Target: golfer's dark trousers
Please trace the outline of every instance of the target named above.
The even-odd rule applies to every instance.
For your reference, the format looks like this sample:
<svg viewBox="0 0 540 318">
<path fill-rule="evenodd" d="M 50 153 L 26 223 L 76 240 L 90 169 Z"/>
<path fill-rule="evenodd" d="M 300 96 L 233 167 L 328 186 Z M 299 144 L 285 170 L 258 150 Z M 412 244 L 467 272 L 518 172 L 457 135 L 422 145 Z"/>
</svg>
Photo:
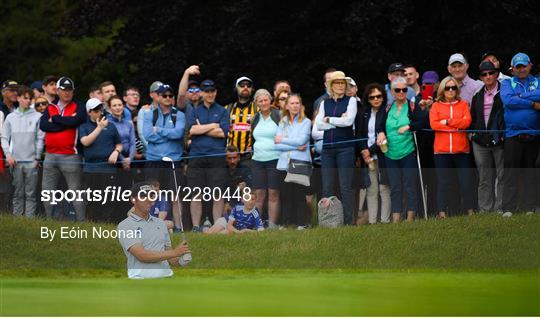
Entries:
<svg viewBox="0 0 540 318">
<path fill-rule="evenodd" d="M 418 206 L 417 201 L 418 180 L 419 174 L 416 156 L 412 153 L 398 160 L 393 160 L 387 157 L 384 158 L 391 191 L 391 213 L 403 213 L 403 194 L 405 194 L 406 200 L 406 211 L 416 211 Z"/>
<path fill-rule="evenodd" d="M 353 221 L 353 191 L 352 186 L 355 156 L 354 147 L 342 147 L 340 148 L 335 148 L 323 149 L 321 157 L 322 178 L 323 188 L 323 197 L 338 196 L 337 190 L 334 186 L 336 173 L 338 178 L 341 195 L 341 200 L 343 205 L 344 221 L 345 224 L 351 225 Z"/>
<path fill-rule="evenodd" d="M 535 168 L 535 161 L 539 151 L 540 145 L 540 136 L 522 135 L 505 139 L 504 146 L 504 159 L 503 196 L 502 207 L 503 211 L 509 211 L 514 212 L 519 209 L 523 211 L 532 211 L 538 203 L 538 191 L 540 173 L 538 168 Z M 522 187 L 520 192 L 519 182 L 521 178 L 522 182 Z M 521 195 L 521 200 L 519 200 L 519 192 Z"/>
<path fill-rule="evenodd" d="M 457 174 L 459 181 L 459 190 L 461 197 L 462 204 L 461 205 L 464 210 L 474 209 L 474 195 L 473 191 L 475 191 L 473 184 L 474 180 L 473 177 L 474 169 L 470 155 L 465 153 L 461 154 L 434 154 L 434 161 L 437 172 L 437 181 L 438 195 L 437 193 L 438 209 L 439 212 L 448 212 L 450 192 L 452 188 L 452 176 Z"/>
</svg>

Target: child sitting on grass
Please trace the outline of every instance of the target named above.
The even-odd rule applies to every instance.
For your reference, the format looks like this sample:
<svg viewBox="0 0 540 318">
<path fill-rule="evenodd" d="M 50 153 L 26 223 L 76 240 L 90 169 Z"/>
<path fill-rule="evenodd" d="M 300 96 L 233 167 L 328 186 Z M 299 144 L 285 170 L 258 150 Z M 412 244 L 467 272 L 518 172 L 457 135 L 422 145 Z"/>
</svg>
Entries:
<svg viewBox="0 0 540 318">
<path fill-rule="evenodd" d="M 218 233 L 222 234 L 235 233 L 243 233 L 253 231 L 263 231 L 264 227 L 258 210 L 255 205 L 256 199 L 256 193 L 253 191 L 249 192 L 243 192 L 245 196 L 249 196 L 250 200 L 244 200 L 242 197 L 242 203 L 238 204 L 232 208 L 230 215 L 226 215 L 218 219 L 212 227 L 208 230 L 207 234 L 213 234 Z"/>
</svg>

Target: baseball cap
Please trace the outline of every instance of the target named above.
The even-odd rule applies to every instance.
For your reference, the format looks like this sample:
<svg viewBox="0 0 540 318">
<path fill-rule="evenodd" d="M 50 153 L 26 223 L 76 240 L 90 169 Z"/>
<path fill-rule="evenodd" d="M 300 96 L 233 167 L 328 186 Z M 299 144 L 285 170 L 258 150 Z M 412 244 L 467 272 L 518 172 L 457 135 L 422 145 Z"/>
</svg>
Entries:
<svg viewBox="0 0 540 318">
<path fill-rule="evenodd" d="M 102 101 L 97 98 L 90 98 L 86 103 L 86 111 L 88 112 L 100 106 L 104 106 L 103 105 Z"/>
<path fill-rule="evenodd" d="M 31 89 L 38 89 L 39 91 L 43 91 L 42 85 L 42 81 L 34 81 L 30 86 Z"/>
<path fill-rule="evenodd" d="M 160 86 L 161 86 L 164 84 L 160 81 L 155 81 L 150 85 L 149 90 L 149 92 L 157 92 Z"/>
<path fill-rule="evenodd" d="M 75 89 L 74 83 L 73 80 L 68 77 L 64 76 L 57 81 L 56 86 L 58 89 L 67 90 L 71 90 Z"/>
<path fill-rule="evenodd" d="M 163 84 L 158 87 L 158 88 L 155 92 L 161 95 L 162 94 L 168 91 L 174 93 L 174 92 L 171 86 L 167 84 Z"/>
<path fill-rule="evenodd" d="M 203 91 L 209 91 L 214 90 L 216 89 L 216 85 L 215 85 L 214 81 L 208 79 L 201 82 L 200 89 Z"/>
<path fill-rule="evenodd" d="M 246 81 L 251 82 L 249 83 L 253 84 L 253 81 L 249 78 L 245 76 L 241 76 L 243 77 L 239 77 L 236 81 L 236 84 L 234 85 L 238 86 L 241 82 Z"/>
<path fill-rule="evenodd" d="M 188 85 L 188 87 L 195 86 L 199 87 L 200 85 L 198 81 L 194 80 L 189 80 Z"/>
<path fill-rule="evenodd" d="M 489 61 L 484 61 L 486 62 L 482 62 L 479 67 L 479 69 L 482 73 L 482 71 L 495 70 L 495 71 L 498 70 L 493 63 Z"/>
<path fill-rule="evenodd" d="M 398 71 L 404 71 L 404 65 L 401 63 L 392 63 L 388 68 L 387 73 L 392 73 Z"/>
<path fill-rule="evenodd" d="M 439 81 L 439 77 L 436 71 L 427 71 L 423 73 L 421 81 L 422 81 L 422 84 L 433 84 L 438 82 Z"/>
<path fill-rule="evenodd" d="M 448 64 L 449 65 L 454 64 L 452 63 L 458 62 L 463 64 L 467 64 L 467 61 L 463 55 L 464 54 L 458 53 L 454 53 L 456 54 L 452 54 L 449 59 Z"/>
<path fill-rule="evenodd" d="M 7 89 L 17 89 L 19 85 L 18 84 L 16 81 L 11 80 L 7 80 L 2 83 L 2 90 Z"/>
<path fill-rule="evenodd" d="M 152 185 L 148 182 L 139 182 L 135 184 L 134 184 L 131 189 L 131 197 L 135 198 L 140 197 L 140 198 L 145 197 L 149 192 L 153 190 L 153 189 Z"/>
<path fill-rule="evenodd" d="M 511 63 L 512 67 L 516 67 L 517 65 L 521 65 L 528 66 L 526 65 L 530 64 L 530 59 L 528 55 L 520 52 L 515 55 L 514 56 L 511 61 Z"/>
<path fill-rule="evenodd" d="M 350 86 L 357 86 L 357 85 L 353 78 L 349 77 L 346 77 L 346 81 L 348 82 Z"/>
</svg>

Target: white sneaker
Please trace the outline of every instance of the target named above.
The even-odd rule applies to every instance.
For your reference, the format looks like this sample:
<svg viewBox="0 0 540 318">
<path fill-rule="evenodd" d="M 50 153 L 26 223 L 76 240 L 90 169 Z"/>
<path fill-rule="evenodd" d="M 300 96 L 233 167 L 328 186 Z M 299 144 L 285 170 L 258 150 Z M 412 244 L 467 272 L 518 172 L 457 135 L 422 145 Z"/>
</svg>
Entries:
<svg viewBox="0 0 540 318">
<path fill-rule="evenodd" d="M 308 228 L 305 226 L 299 226 L 298 225 L 297 230 L 303 231 L 301 230 L 305 230 Z"/>
<path fill-rule="evenodd" d="M 534 215 L 535 213 L 536 212 L 528 211 L 530 212 L 526 212 L 526 215 Z"/>
<path fill-rule="evenodd" d="M 504 217 L 511 217 L 513 215 L 512 212 L 505 212 L 501 215 Z"/>
</svg>

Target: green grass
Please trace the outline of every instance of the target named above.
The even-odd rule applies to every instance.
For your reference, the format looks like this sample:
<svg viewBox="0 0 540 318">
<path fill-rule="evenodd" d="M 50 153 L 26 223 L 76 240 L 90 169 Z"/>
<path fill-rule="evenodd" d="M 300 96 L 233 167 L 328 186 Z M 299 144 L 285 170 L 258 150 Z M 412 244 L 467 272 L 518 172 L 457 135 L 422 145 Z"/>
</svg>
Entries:
<svg viewBox="0 0 540 318">
<path fill-rule="evenodd" d="M 62 226 L 76 226 L 87 229 L 97 225 L 112 229 L 113 225 L 32 220 L 0 215 L 0 315 L 540 315 L 540 216 L 518 215 L 507 219 L 492 214 L 452 218 L 441 221 L 434 220 L 397 224 L 301 231 L 287 230 L 232 236 L 188 234 L 194 259 L 188 268 L 175 269 L 175 276 L 171 279 L 131 281 L 126 278 L 125 258 L 116 239 L 56 239 L 51 242 L 39 238 L 40 225 L 58 229 Z M 175 234 L 174 243 L 180 238 Z"/>
<path fill-rule="evenodd" d="M 124 279 L 76 279 L 66 280 L 38 279 L 7 279 L 3 280 L 2 315 L 180 315 L 402 315 L 539 315 L 537 273 L 519 274 L 452 273 L 318 273 L 304 272 L 264 274 L 256 271 L 248 274 L 215 273 L 211 276 L 185 275 L 179 272 L 174 279 L 131 281 Z"/>
</svg>

